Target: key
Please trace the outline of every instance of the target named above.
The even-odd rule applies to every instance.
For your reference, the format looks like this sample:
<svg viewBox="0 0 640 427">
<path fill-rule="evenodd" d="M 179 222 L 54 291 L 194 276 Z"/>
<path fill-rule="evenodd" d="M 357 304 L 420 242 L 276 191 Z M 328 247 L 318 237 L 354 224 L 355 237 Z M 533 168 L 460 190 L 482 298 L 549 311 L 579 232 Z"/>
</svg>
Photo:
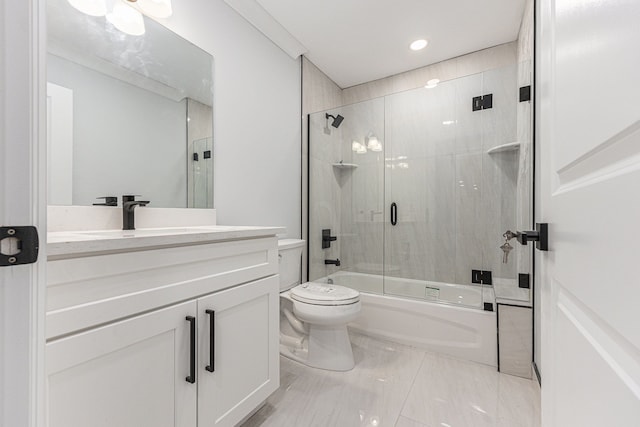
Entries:
<svg viewBox="0 0 640 427">
<path fill-rule="evenodd" d="M 507 242 L 500 246 L 500 248 L 503 252 L 503 264 L 505 264 L 508 262 L 508 258 L 509 252 L 514 248 Z"/>
</svg>

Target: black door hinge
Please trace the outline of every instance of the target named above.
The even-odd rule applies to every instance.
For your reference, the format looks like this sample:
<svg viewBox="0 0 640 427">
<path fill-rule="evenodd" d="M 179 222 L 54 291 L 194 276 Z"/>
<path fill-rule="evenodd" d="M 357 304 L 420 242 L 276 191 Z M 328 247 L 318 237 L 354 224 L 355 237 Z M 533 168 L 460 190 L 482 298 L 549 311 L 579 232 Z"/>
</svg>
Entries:
<svg viewBox="0 0 640 427">
<path fill-rule="evenodd" d="M 38 260 L 39 246 L 39 239 L 36 227 L 30 226 L 20 226 L 18 227 L 0 227 L 0 267 L 34 263 Z"/>
<path fill-rule="evenodd" d="M 492 284 L 492 272 L 490 271 L 472 270 L 472 277 L 471 282 L 475 284 L 493 285 Z"/>
<path fill-rule="evenodd" d="M 472 111 L 477 111 L 492 108 L 493 104 L 492 99 L 492 94 L 486 94 L 488 95 L 480 96 L 472 98 Z"/>
<path fill-rule="evenodd" d="M 524 86 L 519 88 L 519 101 L 521 102 L 530 101 L 531 99 L 531 87 L 529 84 L 528 86 Z"/>
</svg>

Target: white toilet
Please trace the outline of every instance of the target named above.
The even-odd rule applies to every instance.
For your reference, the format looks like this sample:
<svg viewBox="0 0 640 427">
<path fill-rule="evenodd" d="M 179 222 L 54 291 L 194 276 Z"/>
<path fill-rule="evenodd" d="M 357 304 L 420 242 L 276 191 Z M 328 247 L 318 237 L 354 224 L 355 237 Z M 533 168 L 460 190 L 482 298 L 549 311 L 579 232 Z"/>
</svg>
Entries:
<svg viewBox="0 0 640 427">
<path fill-rule="evenodd" d="M 279 240 L 280 282 L 280 353 L 286 357 L 316 368 L 339 371 L 348 371 L 355 365 L 350 341 L 347 330 L 347 323 L 355 319 L 359 314 L 361 307 L 359 292 L 350 288 L 325 283 L 311 282 L 300 284 L 301 256 L 305 240 L 291 239 Z"/>
</svg>

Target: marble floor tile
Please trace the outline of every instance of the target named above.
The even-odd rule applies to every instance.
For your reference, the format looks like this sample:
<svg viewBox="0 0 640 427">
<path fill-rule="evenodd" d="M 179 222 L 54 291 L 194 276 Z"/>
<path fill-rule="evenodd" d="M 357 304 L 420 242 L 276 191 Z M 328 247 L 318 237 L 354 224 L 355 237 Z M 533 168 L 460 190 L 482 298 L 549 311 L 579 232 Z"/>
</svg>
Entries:
<svg viewBox="0 0 640 427">
<path fill-rule="evenodd" d="M 492 367 L 427 353 L 403 408 L 401 415 L 429 426 L 470 426 L 477 427 L 490 426 L 535 427 L 539 426 L 539 397 L 532 381 L 499 373 Z"/>
<path fill-rule="evenodd" d="M 423 424 L 417 421 L 401 416 L 398 419 L 397 424 L 396 422 L 395 427 L 427 427 Z"/>
<path fill-rule="evenodd" d="M 500 374 L 490 367 L 427 353 L 422 350 L 357 334 L 350 334 L 357 366 L 350 372 L 333 372 L 310 368 L 281 356 L 281 385 L 262 408 L 242 426 L 244 427 L 267 426 L 290 427 L 334 426 L 339 427 L 364 426 L 388 427 L 461 426 L 538 426 L 535 412 L 539 412 L 539 393 L 528 380 Z"/>
</svg>

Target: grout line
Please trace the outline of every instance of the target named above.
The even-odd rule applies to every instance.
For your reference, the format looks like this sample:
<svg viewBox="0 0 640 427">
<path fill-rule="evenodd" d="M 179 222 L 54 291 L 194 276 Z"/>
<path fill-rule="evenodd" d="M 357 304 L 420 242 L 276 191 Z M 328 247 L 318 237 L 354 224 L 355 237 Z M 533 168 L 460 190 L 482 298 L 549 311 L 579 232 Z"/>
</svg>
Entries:
<svg viewBox="0 0 640 427">
<path fill-rule="evenodd" d="M 403 411 L 406 404 L 407 400 L 413 389 L 417 378 L 421 370 L 424 365 L 427 353 L 426 351 L 422 351 L 423 354 L 421 362 L 417 370 L 414 375 L 413 381 L 412 381 L 398 414 L 393 425 L 396 426 Z M 418 420 L 413 420 L 416 421 Z"/>
</svg>

